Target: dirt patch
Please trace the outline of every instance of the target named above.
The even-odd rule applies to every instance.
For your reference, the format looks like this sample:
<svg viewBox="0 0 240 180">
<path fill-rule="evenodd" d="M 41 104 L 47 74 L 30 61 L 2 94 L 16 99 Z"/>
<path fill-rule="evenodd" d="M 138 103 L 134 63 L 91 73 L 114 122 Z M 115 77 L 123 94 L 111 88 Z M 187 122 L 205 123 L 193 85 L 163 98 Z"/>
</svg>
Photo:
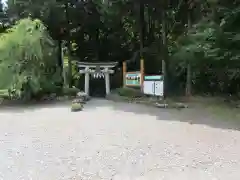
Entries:
<svg viewBox="0 0 240 180">
<path fill-rule="evenodd" d="M 143 104 L 154 107 L 163 108 L 176 108 L 174 109 L 190 108 L 196 110 L 205 114 L 211 114 L 211 116 L 215 116 L 216 119 L 232 120 L 236 121 L 234 120 L 240 121 L 240 102 L 236 101 L 230 101 L 225 99 L 227 98 L 218 97 L 214 97 L 194 96 L 189 98 L 183 97 L 174 97 L 168 98 L 165 100 L 160 100 L 156 97 L 147 97 L 145 96 L 137 98 L 133 98 L 129 97 L 121 96 L 115 93 L 108 96 L 107 99 L 112 100 L 116 102 L 123 102 L 139 104 Z"/>
</svg>

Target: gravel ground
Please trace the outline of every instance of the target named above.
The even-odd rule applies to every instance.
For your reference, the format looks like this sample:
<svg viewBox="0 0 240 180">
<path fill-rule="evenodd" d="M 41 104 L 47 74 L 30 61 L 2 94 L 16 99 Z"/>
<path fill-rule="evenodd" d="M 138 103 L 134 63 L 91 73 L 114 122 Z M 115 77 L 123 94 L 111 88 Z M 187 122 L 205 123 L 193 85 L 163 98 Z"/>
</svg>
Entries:
<svg viewBox="0 0 240 180">
<path fill-rule="evenodd" d="M 63 179 L 70 180 L 79 180 L 83 179 L 98 180 L 102 179 L 111 180 L 203 180 L 240 180 L 240 131 L 233 129 L 234 125 L 218 122 L 202 112 L 191 110 L 170 110 L 156 109 L 140 105 L 117 103 L 105 100 L 95 99 L 88 103 L 84 111 L 71 114 L 69 105 L 53 105 L 26 109 L 4 110 L 0 112 L 0 179 L 7 180 L 58 180 Z"/>
</svg>

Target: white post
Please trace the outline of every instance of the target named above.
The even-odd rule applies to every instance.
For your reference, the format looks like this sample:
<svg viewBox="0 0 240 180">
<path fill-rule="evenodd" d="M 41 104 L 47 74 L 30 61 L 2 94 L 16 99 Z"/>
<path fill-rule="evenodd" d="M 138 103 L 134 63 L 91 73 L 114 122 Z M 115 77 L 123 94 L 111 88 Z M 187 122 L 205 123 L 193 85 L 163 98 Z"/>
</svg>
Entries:
<svg viewBox="0 0 240 180">
<path fill-rule="evenodd" d="M 87 66 L 85 69 L 85 92 L 88 96 L 89 94 L 89 69 Z"/>
<path fill-rule="evenodd" d="M 110 93 L 110 78 L 108 70 L 108 68 L 106 68 L 105 71 L 105 83 L 106 91 L 106 95 L 109 95 Z"/>
</svg>

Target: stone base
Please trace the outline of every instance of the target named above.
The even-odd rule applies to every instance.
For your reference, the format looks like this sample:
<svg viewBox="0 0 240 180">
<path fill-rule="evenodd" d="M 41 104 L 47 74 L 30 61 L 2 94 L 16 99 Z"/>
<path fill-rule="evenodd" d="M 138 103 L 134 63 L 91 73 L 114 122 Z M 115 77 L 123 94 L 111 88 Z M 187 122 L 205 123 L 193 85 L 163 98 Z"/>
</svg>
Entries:
<svg viewBox="0 0 240 180">
<path fill-rule="evenodd" d="M 89 94 L 88 96 L 85 92 L 80 92 L 78 93 L 77 94 L 77 98 L 80 99 L 81 98 L 84 102 L 85 100 L 85 102 L 90 100 Z"/>
<path fill-rule="evenodd" d="M 159 108 L 177 108 L 178 109 L 187 108 L 189 107 L 185 104 L 181 103 L 156 103 L 155 106 Z"/>
</svg>

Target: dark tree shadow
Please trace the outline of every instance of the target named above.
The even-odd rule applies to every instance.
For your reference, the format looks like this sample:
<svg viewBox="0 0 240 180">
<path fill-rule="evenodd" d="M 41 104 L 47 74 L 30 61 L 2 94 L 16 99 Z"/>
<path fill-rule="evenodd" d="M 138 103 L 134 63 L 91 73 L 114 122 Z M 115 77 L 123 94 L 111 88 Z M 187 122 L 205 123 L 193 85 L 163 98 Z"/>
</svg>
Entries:
<svg viewBox="0 0 240 180">
<path fill-rule="evenodd" d="M 111 107 L 113 110 L 118 111 L 129 112 L 137 114 L 141 114 L 155 116 L 158 120 L 163 121 L 175 121 L 186 122 L 190 124 L 195 124 L 206 125 L 215 128 L 225 129 L 240 130 L 240 119 L 229 119 L 226 117 L 220 117 L 211 113 L 205 109 L 204 108 L 196 107 L 192 107 L 183 109 L 165 108 L 158 108 L 150 106 L 139 104 L 133 104 L 120 102 L 116 102 L 100 99 L 96 99 L 98 100 L 91 101 L 87 104 L 85 108 L 88 109 L 106 107 Z"/>
<path fill-rule="evenodd" d="M 141 114 L 146 115 L 155 116 L 157 120 L 164 121 L 173 121 L 186 122 L 190 124 L 196 124 L 209 126 L 214 128 L 227 129 L 235 130 L 240 131 L 240 119 L 230 119 L 226 117 L 220 117 L 213 114 L 207 111 L 206 109 L 197 107 L 193 107 L 177 110 L 179 109 L 162 108 L 158 108 L 150 106 L 138 104 L 133 104 L 121 102 L 114 102 L 109 100 L 103 99 L 94 99 L 86 103 L 84 107 L 84 111 L 91 111 L 95 109 L 100 108 L 107 107 L 113 109 L 117 113 L 120 111 L 132 113 L 137 114 Z M 32 111 L 36 110 L 40 108 L 53 108 L 57 107 L 70 108 L 71 104 L 71 101 L 60 102 L 56 102 L 45 102 L 38 104 L 13 105 L 5 106 L 1 106 L 0 112 L 19 113 L 23 113 L 27 111 Z"/>
</svg>

